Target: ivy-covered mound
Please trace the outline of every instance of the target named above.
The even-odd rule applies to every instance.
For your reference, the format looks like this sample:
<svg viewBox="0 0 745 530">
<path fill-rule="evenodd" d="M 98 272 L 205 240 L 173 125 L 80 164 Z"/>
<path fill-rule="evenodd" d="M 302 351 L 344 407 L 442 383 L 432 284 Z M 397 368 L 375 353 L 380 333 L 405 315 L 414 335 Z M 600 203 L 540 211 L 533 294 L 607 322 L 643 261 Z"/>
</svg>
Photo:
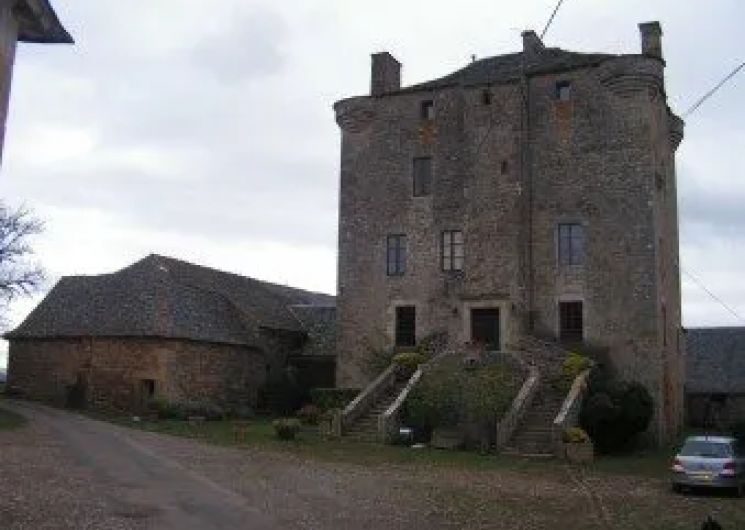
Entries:
<svg viewBox="0 0 745 530">
<path fill-rule="evenodd" d="M 424 433 L 429 433 L 436 428 L 454 428 L 467 424 L 479 426 L 485 433 L 493 433 L 496 424 L 508 410 L 522 383 L 521 374 L 513 367 L 499 363 L 488 363 L 475 367 L 466 367 L 461 356 L 448 356 L 426 371 L 419 383 L 413 390 L 406 403 L 406 420 L 409 425 Z"/>
</svg>

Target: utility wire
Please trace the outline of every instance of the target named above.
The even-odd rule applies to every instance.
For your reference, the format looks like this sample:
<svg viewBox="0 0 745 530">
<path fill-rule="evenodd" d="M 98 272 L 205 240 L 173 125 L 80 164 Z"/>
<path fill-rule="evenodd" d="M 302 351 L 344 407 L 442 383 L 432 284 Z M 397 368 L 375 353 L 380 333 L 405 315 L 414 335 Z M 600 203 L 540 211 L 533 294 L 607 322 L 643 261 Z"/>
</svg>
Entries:
<svg viewBox="0 0 745 530">
<path fill-rule="evenodd" d="M 745 61 L 738 66 L 713 88 L 702 97 L 690 108 L 683 114 L 684 119 L 694 112 L 708 99 L 723 86 L 745 67 Z"/>
<path fill-rule="evenodd" d="M 559 0 L 559 1 L 552 14 L 546 25 L 543 30 L 540 37 L 542 41 L 544 37 L 551 25 L 556 15 L 564 1 L 565 0 Z"/>
<path fill-rule="evenodd" d="M 683 273 L 687 276 L 706 292 L 709 296 L 717 302 L 737 319 L 745 324 L 745 320 L 733 309 L 718 297 L 710 290 L 697 278 L 692 274 L 685 269 L 681 269 Z"/>
</svg>

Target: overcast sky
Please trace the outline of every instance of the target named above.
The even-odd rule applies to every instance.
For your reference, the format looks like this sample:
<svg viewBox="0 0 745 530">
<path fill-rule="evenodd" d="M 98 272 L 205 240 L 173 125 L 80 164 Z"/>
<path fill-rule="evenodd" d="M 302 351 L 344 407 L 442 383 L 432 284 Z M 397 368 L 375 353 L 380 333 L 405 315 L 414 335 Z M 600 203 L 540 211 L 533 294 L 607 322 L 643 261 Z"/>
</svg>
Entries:
<svg viewBox="0 0 745 530">
<path fill-rule="evenodd" d="M 26 45 L 19 46 L 0 186 L 0 196 L 12 205 L 27 204 L 47 223 L 46 233 L 37 239 L 38 258 L 50 273 L 50 286 L 62 275 L 108 273 L 155 252 L 280 283 L 334 293 L 339 137 L 331 106 L 336 99 L 368 92 L 370 52 L 388 50 L 402 62 L 405 85 L 440 76 L 467 64 L 472 53 L 480 57 L 520 51 L 520 29 L 542 29 L 556 0 L 505 1 L 463 0 L 458 2 L 311 0 L 277 2 L 246 0 L 54 0 L 57 12 L 78 43 L 74 47 Z M 678 153 L 682 265 L 741 314 L 745 316 L 745 286 L 741 265 L 745 260 L 745 184 L 740 160 L 745 146 L 744 71 L 688 120 L 686 137 Z M 745 6 L 741 0 L 682 2 L 675 0 L 566 0 L 545 40 L 547 45 L 582 51 L 639 53 L 638 22 L 657 19 L 663 24 L 669 103 L 680 114 L 744 59 L 741 29 Z M 686 326 L 743 324 L 683 276 L 684 322 Z M 40 297 L 13 305 L 10 325 L 19 323 Z"/>
</svg>

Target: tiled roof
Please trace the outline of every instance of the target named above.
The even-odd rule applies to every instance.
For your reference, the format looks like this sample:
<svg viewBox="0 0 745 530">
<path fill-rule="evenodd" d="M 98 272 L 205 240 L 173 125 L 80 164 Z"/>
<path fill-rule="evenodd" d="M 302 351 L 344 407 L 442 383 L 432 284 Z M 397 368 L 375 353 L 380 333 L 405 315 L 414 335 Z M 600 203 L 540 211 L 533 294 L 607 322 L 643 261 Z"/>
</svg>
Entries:
<svg viewBox="0 0 745 530">
<path fill-rule="evenodd" d="M 687 330 L 686 341 L 686 391 L 694 393 L 745 393 L 745 327 L 722 327 L 718 328 L 691 328 Z"/>
<path fill-rule="evenodd" d="M 6 335 L 7 338 L 49 338 L 91 336 L 149 336 L 241 344 L 255 344 L 260 327 L 305 332 L 303 326 L 288 308 L 297 304 L 334 306 L 334 297 L 273 284 L 157 255 L 151 255 L 111 275 L 63 277 L 42 302 L 17 329 Z"/>
<path fill-rule="evenodd" d="M 519 80 L 523 74 L 524 52 L 515 53 L 485 58 L 473 62 L 467 66 L 441 78 L 403 88 L 402 91 L 432 90 L 454 86 L 473 86 L 505 83 Z M 607 54 L 591 54 L 566 51 L 558 48 L 545 48 L 540 51 L 539 59 L 534 62 L 525 64 L 525 72 L 532 74 L 568 70 L 596 65 L 607 59 L 618 56 Z"/>
</svg>

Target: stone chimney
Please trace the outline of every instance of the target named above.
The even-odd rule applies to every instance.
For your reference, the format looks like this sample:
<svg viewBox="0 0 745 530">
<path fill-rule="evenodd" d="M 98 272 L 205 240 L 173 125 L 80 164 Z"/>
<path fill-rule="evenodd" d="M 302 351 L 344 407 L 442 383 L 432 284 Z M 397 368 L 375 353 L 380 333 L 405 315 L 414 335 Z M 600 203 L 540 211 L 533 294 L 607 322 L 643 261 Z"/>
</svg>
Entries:
<svg viewBox="0 0 745 530">
<path fill-rule="evenodd" d="M 646 56 L 661 59 L 663 59 L 662 46 L 661 38 L 663 33 L 659 22 L 655 21 L 639 24 L 642 44 L 642 54 Z"/>
<path fill-rule="evenodd" d="M 523 52 L 524 60 L 528 63 L 532 63 L 539 62 L 541 54 L 545 48 L 543 43 L 534 30 L 527 30 L 522 32 L 523 46 Z"/>
<path fill-rule="evenodd" d="M 378 96 L 399 90 L 401 87 L 401 65 L 388 51 L 372 54 L 371 84 L 371 88 L 370 92 L 372 96 Z"/>
</svg>

